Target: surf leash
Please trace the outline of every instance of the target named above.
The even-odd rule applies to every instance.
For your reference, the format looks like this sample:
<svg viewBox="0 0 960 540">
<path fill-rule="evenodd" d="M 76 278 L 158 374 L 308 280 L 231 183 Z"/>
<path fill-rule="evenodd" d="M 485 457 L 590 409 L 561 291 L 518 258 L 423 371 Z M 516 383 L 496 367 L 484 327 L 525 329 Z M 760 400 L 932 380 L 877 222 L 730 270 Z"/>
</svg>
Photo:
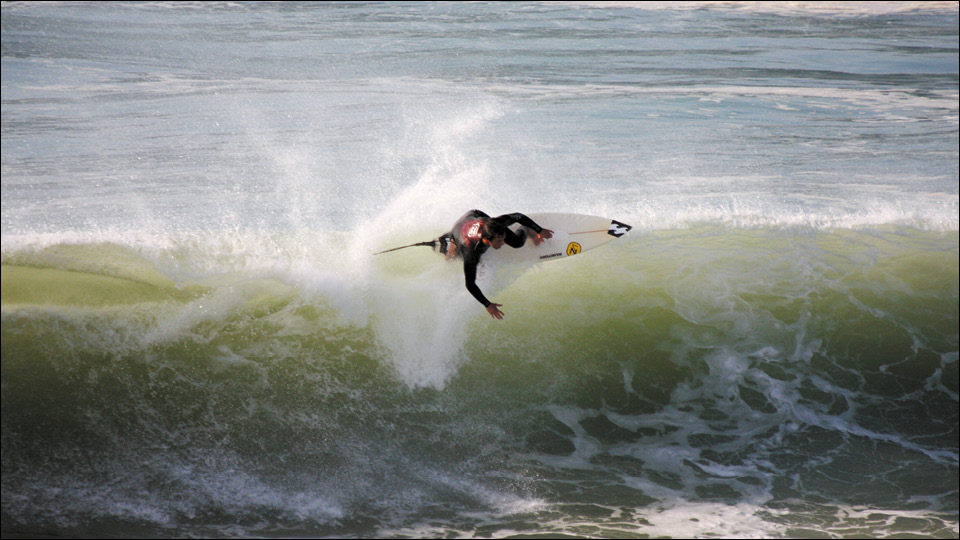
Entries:
<svg viewBox="0 0 960 540">
<path fill-rule="evenodd" d="M 437 243 L 437 240 L 431 240 L 398 247 L 389 249 L 375 253 L 374 252 L 374 256 L 407 248 L 421 246 L 426 246 L 435 247 Z"/>
</svg>

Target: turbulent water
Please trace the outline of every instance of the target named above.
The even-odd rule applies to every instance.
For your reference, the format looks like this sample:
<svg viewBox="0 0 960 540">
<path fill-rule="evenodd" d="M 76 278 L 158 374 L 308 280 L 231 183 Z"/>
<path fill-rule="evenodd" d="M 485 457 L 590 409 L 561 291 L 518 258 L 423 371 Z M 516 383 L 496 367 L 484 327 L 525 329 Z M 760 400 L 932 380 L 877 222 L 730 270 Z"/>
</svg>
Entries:
<svg viewBox="0 0 960 540">
<path fill-rule="evenodd" d="M 2 536 L 179 537 L 788 537 L 913 536 L 944 538 L 960 535 L 958 383 L 960 212 L 958 156 L 958 8 L 956 2 L 760 3 L 360 3 L 2 3 Z M 462 268 L 421 247 L 373 257 L 376 251 L 436 237 L 471 207 L 491 213 L 575 212 L 610 217 L 634 226 L 622 239 L 575 257 L 522 268 L 490 256 L 482 268 L 481 287 L 507 314 L 494 321 L 463 287 Z"/>
</svg>

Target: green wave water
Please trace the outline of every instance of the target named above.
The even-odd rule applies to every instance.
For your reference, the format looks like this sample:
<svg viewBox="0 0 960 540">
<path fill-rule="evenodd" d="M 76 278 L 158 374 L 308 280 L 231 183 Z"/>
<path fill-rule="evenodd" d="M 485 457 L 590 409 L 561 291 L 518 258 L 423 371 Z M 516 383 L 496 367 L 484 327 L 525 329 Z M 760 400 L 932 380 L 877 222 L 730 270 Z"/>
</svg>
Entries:
<svg viewBox="0 0 960 540">
<path fill-rule="evenodd" d="M 219 235 L 146 247 L 116 243 L 59 243 L 4 252 L 2 270 L 2 449 L 5 537 L 27 523 L 61 534 L 112 531 L 132 535 L 390 536 L 557 534 L 584 536 L 704 535 L 913 534 L 956 535 L 958 431 L 958 234 L 893 227 L 861 230 L 702 227 L 640 232 L 581 256 L 524 269 L 491 266 L 485 284 L 508 315 L 502 322 L 489 319 L 463 289 L 458 268 L 428 251 L 408 250 L 392 260 L 375 259 L 334 241 L 316 243 L 342 260 L 367 261 L 345 274 L 333 261 L 306 261 L 289 253 L 269 263 L 238 241 L 228 252 L 209 248 L 230 243 Z M 265 239 L 264 254 L 304 240 L 295 235 Z"/>
</svg>

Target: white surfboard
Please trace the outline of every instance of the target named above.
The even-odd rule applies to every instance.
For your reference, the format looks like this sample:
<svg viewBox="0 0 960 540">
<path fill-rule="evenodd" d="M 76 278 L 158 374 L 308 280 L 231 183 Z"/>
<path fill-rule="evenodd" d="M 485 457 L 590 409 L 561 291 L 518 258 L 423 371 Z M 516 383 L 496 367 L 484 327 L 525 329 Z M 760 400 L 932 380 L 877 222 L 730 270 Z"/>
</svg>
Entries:
<svg viewBox="0 0 960 540">
<path fill-rule="evenodd" d="M 526 215 L 543 228 L 552 230 L 554 235 L 537 246 L 529 239 L 521 248 L 517 249 L 506 246 L 498 250 L 488 250 L 484 257 L 492 256 L 498 260 L 521 262 L 537 262 L 567 258 L 595 248 L 619 238 L 631 230 L 631 226 L 609 218 L 581 214 L 563 213 L 535 213 Z M 442 236 L 441 238 L 388 249 L 374 254 L 379 255 L 417 246 L 431 246 L 436 253 L 445 254 L 446 242 Z M 514 224 L 509 227 L 516 232 L 525 227 L 519 224 Z M 536 234 L 531 230 L 527 230 L 528 235 Z"/>
<path fill-rule="evenodd" d="M 535 262 L 567 258 L 598 247 L 621 237 L 631 230 L 631 226 L 609 218 L 581 214 L 561 213 L 532 213 L 526 215 L 543 228 L 553 230 L 553 238 L 546 240 L 536 247 L 529 238 L 523 247 L 516 249 L 505 246 L 497 251 L 497 259 Z M 515 223 L 510 228 L 516 231 L 524 227 Z M 484 257 L 491 255 L 494 251 L 489 249 Z M 531 230 L 527 230 L 527 234 L 536 234 Z"/>
</svg>

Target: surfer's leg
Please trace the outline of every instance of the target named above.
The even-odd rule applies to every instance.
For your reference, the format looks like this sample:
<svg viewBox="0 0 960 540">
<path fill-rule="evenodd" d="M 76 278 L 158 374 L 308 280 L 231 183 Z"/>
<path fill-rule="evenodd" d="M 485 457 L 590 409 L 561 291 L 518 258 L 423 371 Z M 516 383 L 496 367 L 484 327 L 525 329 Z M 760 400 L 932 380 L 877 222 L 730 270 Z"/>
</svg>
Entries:
<svg viewBox="0 0 960 540">
<path fill-rule="evenodd" d="M 446 260 L 451 260 L 457 256 L 457 247 L 451 235 L 448 233 L 439 237 L 439 251 L 444 254 Z"/>
</svg>

